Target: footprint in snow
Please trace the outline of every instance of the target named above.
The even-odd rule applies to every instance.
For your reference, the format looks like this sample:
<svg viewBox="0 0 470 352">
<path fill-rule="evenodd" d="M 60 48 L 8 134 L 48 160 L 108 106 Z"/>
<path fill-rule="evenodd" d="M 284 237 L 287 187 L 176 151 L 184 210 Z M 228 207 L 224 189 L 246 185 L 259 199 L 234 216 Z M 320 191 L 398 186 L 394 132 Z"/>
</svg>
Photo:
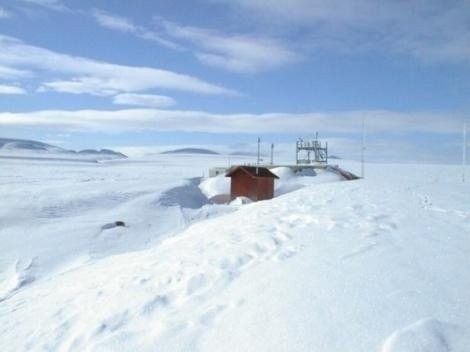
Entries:
<svg viewBox="0 0 470 352">
<path fill-rule="evenodd" d="M 358 256 L 362 255 L 374 249 L 377 245 L 378 244 L 374 242 L 370 242 L 372 243 L 369 243 L 362 245 L 355 250 L 350 253 L 346 254 L 341 257 L 341 259 L 349 259 Z"/>
<path fill-rule="evenodd" d="M 394 332 L 385 340 L 382 346 L 381 352 L 440 352 L 463 351 L 467 351 L 470 344 L 470 338 L 467 331 L 464 331 L 461 327 L 432 318 L 427 319 L 423 319 Z"/>
<path fill-rule="evenodd" d="M 199 320 L 203 325 L 207 325 L 211 323 L 222 311 L 226 309 L 227 305 L 225 304 L 221 304 L 210 307 L 205 313 L 203 313 L 199 319 Z"/>
<path fill-rule="evenodd" d="M 277 259 L 282 261 L 288 259 L 292 257 L 297 253 L 297 249 L 291 246 L 289 246 L 281 251 L 277 256 Z"/>
<path fill-rule="evenodd" d="M 169 300 L 167 296 L 163 295 L 157 295 L 157 296 L 145 303 L 142 308 L 142 312 L 145 314 L 150 314 L 156 310 L 156 309 L 164 307 L 168 305 L 169 304 Z"/>
<path fill-rule="evenodd" d="M 206 284 L 206 279 L 205 274 L 201 273 L 193 276 L 189 279 L 187 283 L 187 287 L 186 292 L 187 290 L 187 295 L 189 296 L 203 288 Z"/>
</svg>

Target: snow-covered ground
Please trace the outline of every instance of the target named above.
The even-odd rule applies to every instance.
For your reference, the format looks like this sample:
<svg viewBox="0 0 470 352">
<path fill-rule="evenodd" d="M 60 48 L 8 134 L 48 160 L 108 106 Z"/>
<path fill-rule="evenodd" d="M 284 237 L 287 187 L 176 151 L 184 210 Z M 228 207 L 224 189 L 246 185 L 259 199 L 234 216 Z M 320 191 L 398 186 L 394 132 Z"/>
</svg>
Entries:
<svg viewBox="0 0 470 352">
<path fill-rule="evenodd" d="M 296 176 L 283 169 L 275 170 L 282 178 L 276 185 L 276 199 L 244 205 L 211 205 L 199 190 L 195 177 L 205 176 L 209 167 L 226 165 L 226 156 L 175 156 L 161 155 L 150 158 L 123 160 L 97 164 L 49 161 L 1 160 L 0 170 L 0 351 L 345 351 L 416 352 L 469 351 L 470 341 L 470 187 L 460 182 L 460 168 L 455 166 L 368 164 L 366 180 L 339 182 L 334 175 Z M 204 182 L 201 190 L 218 192 L 228 185 L 221 180 Z M 351 162 L 338 162 L 346 169 L 358 173 L 358 165 Z M 126 227 L 113 227 L 114 221 L 125 221 Z"/>
</svg>

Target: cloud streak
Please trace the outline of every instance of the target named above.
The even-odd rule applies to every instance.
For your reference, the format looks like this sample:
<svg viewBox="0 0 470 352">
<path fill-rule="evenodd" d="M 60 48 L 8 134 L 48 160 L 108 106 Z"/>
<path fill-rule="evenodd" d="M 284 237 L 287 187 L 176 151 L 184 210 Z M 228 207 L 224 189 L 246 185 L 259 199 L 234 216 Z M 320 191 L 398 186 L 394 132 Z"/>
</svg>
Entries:
<svg viewBox="0 0 470 352">
<path fill-rule="evenodd" d="M 0 19 L 7 19 L 11 17 L 11 12 L 2 7 L 0 7 Z"/>
<path fill-rule="evenodd" d="M 97 9 L 93 9 L 91 13 L 99 25 L 105 28 L 121 32 L 133 34 L 139 38 L 147 40 L 154 41 L 168 48 L 175 49 L 182 49 L 179 45 L 169 40 L 164 38 L 160 35 L 153 31 L 151 31 L 142 26 L 135 25 L 130 19 L 124 17 L 109 13 L 109 12 Z"/>
<path fill-rule="evenodd" d="M 0 94 L 8 94 L 13 95 L 26 94 L 26 90 L 25 90 L 22 88 L 17 86 L 5 85 L 0 85 Z"/>
<path fill-rule="evenodd" d="M 152 40 L 172 49 L 180 49 L 191 47 L 194 57 L 203 64 L 214 67 L 235 72 L 251 73 L 270 70 L 298 61 L 302 57 L 282 43 L 265 36 L 255 35 L 231 35 L 203 28 L 188 26 L 184 26 L 159 18 L 154 19 L 162 29 L 160 34 L 135 24 L 131 19 L 94 8 L 91 13 L 99 25 L 105 28 L 134 35 L 142 39 Z"/>
<path fill-rule="evenodd" d="M 59 53 L 46 49 L 26 44 L 17 39 L 0 35 L 0 65 L 7 68 L 11 73 L 29 70 L 52 73 L 67 77 L 63 79 L 44 82 L 39 91 L 46 91 L 50 90 L 75 94 L 88 94 L 106 96 L 121 93 L 138 92 L 153 89 L 164 89 L 184 91 L 201 94 L 218 95 L 232 95 L 237 93 L 229 89 L 205 81 L 195 77 L 161 69 L 120 65 L 79 57 Z"/>
<path fill-rule="evenodd" d="M 125 18 L 116 15 L 112 15 L 104 11 L 99 10 L 95 8 L 92 13 L 97 22 L 102 26 L 113 30 L 117 30 L 123 32 L 129 32 L 133 33 L 137 31 L 137 27 L 129 20 Z"/>
<path fill-rule="evenodd" d="M 149 130 L 163 132 L 167 131 L 221 133 L 253 133 L 257 134 L 274 133 L 283 133 L 310 134 L 316 131 L 334 133 L 359 133 L 362 119 L 366 120 L 367 133 L 378 133 L 382 132 L 393 133 L 409 132 L 450 133 L 459 132 L 464 119 L 462 115 L 451 114 L 418 112 L 406 113 L 380 110 L 333 112 L 326 113 L 316 112 L 301 114 L 279 113 L 253 114 L 216 114 L 200 111 L 177 110 L 139 109 L 126 109 L 122 110 L 78 110 L 74 111 L 60 110 L 50 110 L 20 113 L 0 112 L 0 126 L 21 127 L 44 127 L 67 131 L 119 132 Z"/>
<path fill-rule="evenodd" d="M 62 11 L 70 11 L 70 9 L 60 0 L 21 0 L 24 2 L 32 4 L 43 7 L 52 10 L 64 12 Z"/>
<path fill-rule="evenodd" d="M 129 105 L 147 107 L 160 108 L 164 108 L 172 106 L 176 104 L 176 101 L 170 97 L 158 95 L 146 94 L 119 94 L 113 98 L 113 103 L 120 105 Z"/>
<path fill-rule="evenodd" d="M 183 40 L 190 43 L 194 46 L 194 56 L 202 63 L 211 66 L 236 72 L 250 73 L 275 69 L 285 65 L 299 61 L 301 56 L 281 43 L 265 36 L 245 35 L 230 35 L 202 28 L 189 26 L 182 26 L 175 23 L 160 19 L 156 19 L 163 25 L 167 34 L 176 39 Z"/>
<path fill-rule="evenodd" d="M 388 53 L 411 56 L 425 63 L 457 62 L 470 64 L 470 3 L 464 0 L 440 1 L 398 1 L 388 0 L 384 1 L 366 0 L 349 1 L 337 0 L 294 0 L 288 1 L 272 0 L 207 0 L 211 2 L 223 2 L 241 9 L 249 16 L 255 17 L 257 21 L 269 22 L 270 26 L 289 28 L 295 27 L 302 28 L 304 34 L 300 40 L 312 50 L 333 50 L 351 53 L 369 51 L 383 52 L 385 49 Z"/>
<path fill-rule="evenodd" d="M 3 79 L 15 79 L 29 77 L 33 75 L 30 71 L 26 70 L 17 69 L 0 65 L 0 78 Z"/>
</svg>

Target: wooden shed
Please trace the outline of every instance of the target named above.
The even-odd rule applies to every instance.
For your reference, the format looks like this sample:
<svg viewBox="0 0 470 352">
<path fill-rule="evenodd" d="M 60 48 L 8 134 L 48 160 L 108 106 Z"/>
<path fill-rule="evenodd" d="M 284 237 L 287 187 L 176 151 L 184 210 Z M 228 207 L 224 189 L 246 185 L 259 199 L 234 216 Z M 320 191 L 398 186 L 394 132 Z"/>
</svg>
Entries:
<svg viewBox="0 0 470 352">
<path fill-rule="evenodd" d="M 274 180 L 279 178 L 268 169 L 264 167 L 250 166 L 236 166 L 229 170 L 226 176 L 231 178 L 231 200 L 241 196 L 246 197 L 254 201 L 270 199 L 274 197 Z"/>
</svg>

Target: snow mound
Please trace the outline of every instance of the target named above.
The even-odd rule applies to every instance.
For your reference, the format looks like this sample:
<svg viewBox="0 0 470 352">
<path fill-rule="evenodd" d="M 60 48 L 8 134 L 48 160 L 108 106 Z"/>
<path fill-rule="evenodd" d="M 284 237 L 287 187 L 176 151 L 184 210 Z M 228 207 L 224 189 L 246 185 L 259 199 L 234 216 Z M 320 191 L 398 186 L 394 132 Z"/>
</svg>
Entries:
<svg viewBox="0 0 470 352">
<path fill-rule="evenodd" d="M 199 178 L 193 178 L 185 185 L 176 187 L 168 190 L 160 197 L 159 202 L 162 206 L 179 206 L 183 208 L 197 209 L 207 204 L 211 204 L 208 198 L 197 185 L 201 182 Z"/>
<path fill-rule="evenodd" d="M 37 269 L 37 258 L 26 260 L 18 260 L 6 270 L 0 278 L 0 302 L 10 297 L 14 292 L 27 285 L 31 283 L 35 280 L 35 272 Z"/>
<path fill-rule="evenodd" d="M 463 344 L 461 331 L 457 326 L 432 318 L 420 320 L 406 327 L 395 332 L 386 339 L 381 352 L 437 352 L 466 351 Z M 469 345 L 470 341 L 466 341 L 466 349 Z"/>
<path fill-rule="evenodd" d="M 286 181 L 294 177 L 295 175 L 295 174 L 292 169 L 291 169 L 287 167 L 277 167 L 270 170 L 272 172 L 277 176 L 284 181 Z"/>
<path fill-rule="evenodd" d="M 250 199 L 246 197 L 238 197 L 229 203 L 232 205 L 243 205 L 252 203 L 254 202 Z"/>
<path fill-rule="evenodd" d="M 230 179 L 224 175 L 218 175 L 218 176 L 207 178 L 202 181 L 199 186 L 202 192 L 207 198 L 211 198 L 218 195 L 230 194 Z"/>
<path fill-rule="evenodd" d="M 310 185 L 325 183 L 343 181 L 342 177 L 326 170 L 320 170 L 306 169 L 295 172 L 290 168 L 286 167 L 279 167 L 271 169 L 271 171 L 280 178 L 275 181 L 275 196 L 279 196 L 288 193 L 292 192 Z"/>
</svg>

